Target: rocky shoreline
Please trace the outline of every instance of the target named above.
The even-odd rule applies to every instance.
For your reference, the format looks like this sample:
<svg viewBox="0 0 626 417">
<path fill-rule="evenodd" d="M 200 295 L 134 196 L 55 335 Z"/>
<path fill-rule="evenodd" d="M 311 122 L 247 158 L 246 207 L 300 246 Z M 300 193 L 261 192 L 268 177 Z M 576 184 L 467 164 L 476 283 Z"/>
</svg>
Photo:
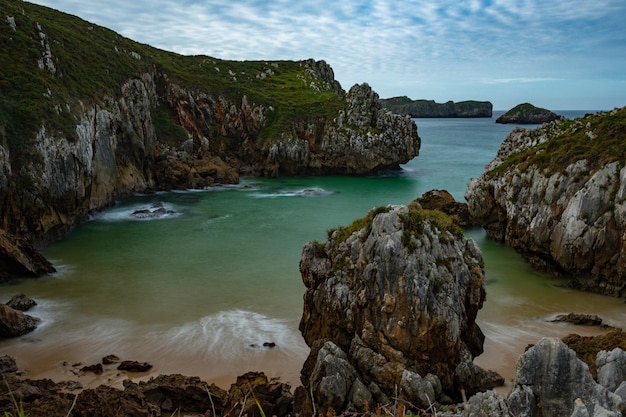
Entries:
<svg viewBox="0 0 626 417">
<path fill-rule="evenodd" d="M 15 416 L 21 409 L 28 415 L 65 416 L 158 416 L 179 413 L 189 416 L 253 416 L 274 415 L 278 417 L 332 415 L 386 416 L 395 417 L 402 413 L 425 416 L 489 416 L 520 415 L 549 416 L 553 415 L 579 417 L 587 415 L 620 417 L 626 408 L 626 334 L 620 329 L 615 329 L 604 335 L 592 337 L 569 336 L 563 339 L 545 338 L 527 350 L 517 361 L 518 370 L 510 392 L 505 396 L 488 389 L 458 402 L 441 403 L 434 401 L 421 407 L 406 403 L 398 396 L 390 398 L 384 403 L 366 403 L 345 410 L 326 408 L 310 400 L 311 392 L 302 387 L 292 387 L 276 378 L 268 378 L 263 372 L 249 372 L 240 376 L 226 389 L 196 376 L 186 376 L 179 374 L 159 375 L 148 379 L 142 378 L 141 370 L 116 371 L 122 385 L 105 382 L 93 388 L 84 388 L 77 376 L 92 372 L 93 365 L 81 368 L 81 364 L 71 365 L 77 378 L 54 381 L 50 379 L 30 379 L 27 372 L 19 370 L 15 358 L 0 355 L 0 409 Z M 111 357 L 101 359 L 106 369 L 112 370 L 119 365 L 110 363 Z"/>
</svg>

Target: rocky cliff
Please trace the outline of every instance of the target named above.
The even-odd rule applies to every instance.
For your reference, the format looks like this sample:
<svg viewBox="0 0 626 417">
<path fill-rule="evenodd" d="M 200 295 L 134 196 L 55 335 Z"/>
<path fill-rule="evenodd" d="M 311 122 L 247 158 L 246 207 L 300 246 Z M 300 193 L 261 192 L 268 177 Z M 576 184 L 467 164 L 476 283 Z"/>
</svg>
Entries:
<svg viewBox="0 0 626 417">
<path fill-rule="evenodd" d="M 413 100 L 405 96 L 380 100 L 383 106 L 396 114 L 408 115 L 417 118 L 463 118 L 486 117 L 492 117 L 492 103 L 485 101 L 466 101 L 458 102 L 448 101 L 445 103 L 437 103 L 432 100 Z"/>
<path fill-rule="evenodd" d="M 374 209 L 365 217 L 344 228 L 330 230 L 327 243 L 312 242 L 304 246 L 300 267 L 302 278 L 307 288 L 300 328 L 306 342 L 312 349 L 302 371 L 302 382 L 319 407 L 332 407 L 336 410 L 359 409 L 366 404 L 385 404 L 397 395 L 418 407 L 427 408 L 429 401 L 449 402 L 451 398 L 459 399 L 462 389 L 470 395 L 491 382 L 487 373 L 472 363 L 472 358 L 482 352 L 484 336 L 474 320 L 485 298 L 484 275 L 481 252 L 473 241 L 465 238 L 455 222 L 442 212 L 422 209 L 415 201 L 408 206 L 391 206 Z"/>
<path fill-rule="evenodd" d="M 115 199 L 136 192 L 158 189 L 201 188 L 217 183 L 236 183 L 240 175 L 366 174 L 398 166 L 419 154 L 420 141 L 415 124 L 408 118 L 393 115 L 382 109 L 376 93 L 366 84 L 356 85 L 346 94 L 334 77 L 332 68 L 322 61 L 235 62 L 203 56 L 185 57 L 139 44 L 96 25 L 47 8 L 23 2 L 0 0 L 0 129 L 0 229 L 17 238 L 27 237 L 39 244 L 62 237 L 90 213 L 113 203 Z"/>
<path fill-rule="evenodd" d="M 554 271 L 568 277 L 572 286 L 591 291 L 622 297 L 626 297 L 626 246 L 624 242 L 626 230 L 626 153 L 623 142 L 626 135 L 626 107 L 573 120 L 561 119 L 532 131 L 516 127 L 504 141 L 496 157 L 486 168 L 481 177 L 470 182 L 466 196 L 471 214 L 482 224 L 490 237 L 514 247 L 537 267 Z"/>
</svg>

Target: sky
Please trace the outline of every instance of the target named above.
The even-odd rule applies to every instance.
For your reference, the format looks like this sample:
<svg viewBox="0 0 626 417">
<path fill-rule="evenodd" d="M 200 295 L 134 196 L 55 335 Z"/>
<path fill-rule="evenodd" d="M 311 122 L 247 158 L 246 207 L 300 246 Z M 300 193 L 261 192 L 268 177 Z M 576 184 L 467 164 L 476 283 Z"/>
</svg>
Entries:
<svg viewBox="0 0 626 417">
<path fill-rule="evenodd" d="M 109 0 L 105 2 L 89 0 L 35 0 L 31 2 L 75 15 L 139 42 L 186 55 L 206 55 L 227 60 L 298 60 L 312 58 L 330 63 L 337 79 L 346 90 L 356 83 L 367 83 L 383 98 L 402 96 L 439 102 L 471 100 L 492 101 L 494 110 L 507 110 L 518 104 L 527 102 L 551 110 L 606 110 L 626 106 L 626 0 L 394 0 Z"/>
</svg>

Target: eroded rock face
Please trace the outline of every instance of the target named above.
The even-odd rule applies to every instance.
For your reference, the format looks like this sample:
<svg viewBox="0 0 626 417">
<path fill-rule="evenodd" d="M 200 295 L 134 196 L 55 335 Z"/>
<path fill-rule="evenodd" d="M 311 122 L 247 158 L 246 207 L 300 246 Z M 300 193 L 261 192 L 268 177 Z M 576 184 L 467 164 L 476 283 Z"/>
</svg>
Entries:
<svg viewBox="0 0 626 417">
<path fill-rule="evenodd" d="M 294 133 L 285 135 L 270 147 L 266 161 L 262 164 L 264 175 L 341 174 L 362 175 L 379 171 L 398 168 L 400 164 L 405 163 L 418 155 L 421 143 L 415 123 L 408 117 L 395 115 L 382 108 L 377 95 L 368 84 L 357 84 L 350 89 L 345 98 L 346 108 L 333 120 L 320 119 L 296 124 Z"/>
<path fill-rule="evenodd" d="M 623 244 L 626 231 L 626 167 L 623 160 L 616 159 L 611 147 L 618 146 L 623 137 L 618 131 L 606 128 L 626 117 L 626 109 L 622 108 L 572 121 L 560 120 L 535 130 L 515 129 L 504 141 L 496 157 L 488 166 L 480 178 L 471 180 L 466 196 L 470 212 L 493 239 L 511 245 L 536 267 L 572 276 L 571 285 L 582 289 L 614 296 L 626 296 L 626 248 Z M 557 152 L 550 150 L 570 141 L 572 145 Z M 602 156 L 588 157 L 594 153 Z"/>
<path fill-rule="evenodd" d="M 470 394 L 479 390 L 471 381 L 480 368 L 472 366 L 472 358 L 482 352 L 484 336 L 474 320 L 485 298 L 481 252 L 473 241 L 464 238 L 449 217 L 429 218 L 416 202 L 409 206 L 390 206 L 373 210 L 363 219 L 346 228 L 334 230 L 326 243 L 309 243 L 303 248 L 300 270 L 307 289 L 304 298 L 304 309 L 299 328 L 309 346 L 316 346 L 302 372 L 302 381 L 307 389 L 313 389 L 316 399 L 327 401 L 320 405 L 344 408 L 352 404 L 352 399 L 373 397 L 375 401 L 393 397 L 396 387 L 401 387 L 402 395 L 414 404 L 427 407 L 425 392 L 430 400 L 459 397 L 461 388 Z M 336 375 L 339 368 L 343 369 L 341 382 Z"/>
<path fill-rule="evenodd" d="M 611 413 L 606 415 L 620 415 L 621 398 L 594 381 L 586 364 L 576 358 L 576 353 L 557 338 L 543 338 L 518 359 L 517 366 L 517 372 L 512 389 L 507 399 L 509 410 L 514 415 L 533 416 L 537 417 L 550 416 L 569 416 L 574 412 L 577 399 L 584 405 L 590 415 L 594 415 L 594 409 L 603 409 Z"/>
</svg>

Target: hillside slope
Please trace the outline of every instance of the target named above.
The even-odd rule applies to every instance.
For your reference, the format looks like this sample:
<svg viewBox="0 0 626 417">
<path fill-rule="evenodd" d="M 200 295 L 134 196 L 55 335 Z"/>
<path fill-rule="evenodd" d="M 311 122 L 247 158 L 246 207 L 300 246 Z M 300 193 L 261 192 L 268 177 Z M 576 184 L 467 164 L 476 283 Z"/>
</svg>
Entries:
<svg viewBox="0 0 626 417">
<path fill-rule="evenodd" d="M 0 0 L 0 229 L 41 243 L 62 237 L 91 211 L 102 209 L 121 196 L 152 189 L 201 188 L 217 183 L 237 182 L 240 174 L 265 176 L 325 174 L 348 174 L 361 175 L 396 167 L 418 155 L 420 143 L 415 124 L 408 118 L 396 116 L 382 109 L 377 95 L 367 84 L 353 86 L 347 94 L 334 78 L 332 68 L 322 61 L 226 61 L 206 56 L 183 56 L 136 43 L 109 30 L 64 13 L 16 0 Z"/>
</svg>

